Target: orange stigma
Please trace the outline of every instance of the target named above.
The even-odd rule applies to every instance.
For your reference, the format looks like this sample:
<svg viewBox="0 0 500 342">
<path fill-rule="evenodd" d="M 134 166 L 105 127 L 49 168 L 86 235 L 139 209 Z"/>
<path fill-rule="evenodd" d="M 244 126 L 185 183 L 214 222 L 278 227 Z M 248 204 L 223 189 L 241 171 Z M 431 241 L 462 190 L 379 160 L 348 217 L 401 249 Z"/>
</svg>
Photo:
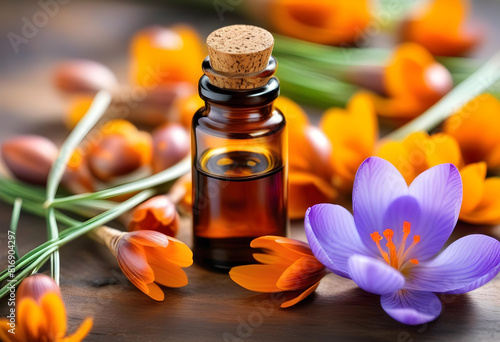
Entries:
<svg viewBox="0 0 500 342">
<path fill-rule="evenodd" d="M 384 251 L 381 246 L 380 241 L 384 238 L 376 231 L 370 235 L 376 244 L 380 253 L 386 262 L 391 266 L 396 269 L 400 269 L 404 266 L 409 262 L 416 265 L 419 263 L 417 259 L 412 259 L 405 261 L 407 256 L 410 252 L 420 240 L 420 236 L 416 234 L 413 238 L 413 241 L 409 248 L 405 250 L 406 246 L 406 241 L 410 233 L 411 229 L 411 224 L 405 221 L 403 224 L 403 232 L 404 234 L 399 248 L 396 247 L 393 241 L 394 231 L 390 229 L 386 229 L 383 234 L 387 241 L 386 245 L 388 252 Z"/>
</svg>

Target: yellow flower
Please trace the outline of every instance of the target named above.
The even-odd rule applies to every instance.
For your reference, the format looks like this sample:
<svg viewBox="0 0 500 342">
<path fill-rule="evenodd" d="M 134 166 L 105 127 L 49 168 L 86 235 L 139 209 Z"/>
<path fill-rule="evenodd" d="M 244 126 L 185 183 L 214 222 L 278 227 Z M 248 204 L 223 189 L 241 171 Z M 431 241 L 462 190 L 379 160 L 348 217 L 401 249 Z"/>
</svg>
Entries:
<svg viewBox="0 0 500 342">
<path fill-rule="evenodd" d="M 465 25 L 469 10 L 469 0 L 433 0 L 424 2 L 423 1 L 421 6 L 411 13 L 411 15 L 403 26 L 403 40 L 412 41 L 422 45 L 429 50 L 432 54 L 442 56 L 452 56 L 461 55 L 473 48 L 482 39 L 482 32 L 474 25 Z"/>
<path fill-rule="evenodd" d="M 419 115 L 435 103 L 450 90 L 453 86 L 451 75 L 447 69 L 442 65 L 435 61 L 434 57 L 423 47 L 414 43 L 405 43 L 397 47 L 385 68 L 382 81 L 385 92 L 384 97 L 375 93 L 371 95 L 377 114 L 388 117 L 401 123 L 409 120 Z"/>
<path fill-rule="evenodd" d="M 372 155 L 378 135 L 378 124 L 375 112 L 370 96 L 366 93 L 361 92 L 354 95 L 349 101 L 345 109 L 337 108 L 328 109 L 323 115 L 320 122 L 320 128 L 326 135 L 332 144 L 333 150 L 331 157 L 331 163 L 335 173 L 333 182 L 335 186 L 344 191 L 351 188 L 355 174 L 362 161 Z"/>
<path fill-rule="evenodd" d="M 294 298 L 288 300 L 281 304 L 282 308 L 290 307 L 301 301 L 316 290 L 320 281 L 326 275 L 326 268 L 314 257 L 308 244 L 304 242 L 288 238 L 275 236 L 264 236 L 254 239 L 251 243 L 251 247 L 264 249 L 266 253 L 255 253 L 254 258 L 262 264 L 238 266 L 231 269 L 229 273 L 231 279 L 241 286 L 252 291 L 261 292 L 275 292 L 290 291 Z"/>
<path fill-rule="evenodd" d="M 65 337 L 67 326 L 66 310 L 60 294 L 60 290 L 56 283 L 49 277 L 41 274 L 36 274 L 24 279 L 20 285 L 17 292 L 15 309 L 16 315 L 15 326 L 13 327 L 10 321 L 6 319 L 0 320 L 0 337 L 2 341 L 9 342 L 42 341 L 48 341 L 52 342 L 59 341 L 73 342 L 82 341 L 92 328 L 92 318 L 87 318 L 73 335 Z M 14 330 L 15 334 L 9 332 Z"/>
<path fill-rule="evenodd" d="M 443 131 L 455 138 L 459 145 L 465 162 L 470 163 L 485 161 L 490 169 L 500 169 L 500 135 L 498 132 L 500 125 L 500 101 L 490 94 L 486 93 L 478 96 L 463 106 L 457 113 L 446 120 L 443 126 Z"/>
<path fill-rule="evenodd" d="M 486 177 L 486 164 L 482 162 L 464 164 L 459 145 L 452 136 L 442 133 L 434 134 L 430 136 L 424 132 L 417 132 L 410 135 L 402 142 L 386 141 L 381 143 L 376 155 L 389 161 L 401 172 L 409 185 L 417 175 L 429 168 L 442 163 L 452 163 L 459 168 L 463 184 L 463 200 L 459 218 L 463 221 L 478 224 L 500 224 L 500 177 Z"/>
<path fill-rule="evenodd" d="M 185 244 L 178 240 L 155 231 L 144 230 L 125 233 L 109 227 L 100 227 L 93 232 L 93 236 L 106 245 L 117 259 L 120 267 L 129 280 L 140 290 L 155 300 L 160 301 L 164 300 L 164 293 L 156 283 L 170 287 L 182 287 L 188 284 L 187 276 L 182 268 L 190 266 L 193 262 L 191 250 Z"/>
</svg>

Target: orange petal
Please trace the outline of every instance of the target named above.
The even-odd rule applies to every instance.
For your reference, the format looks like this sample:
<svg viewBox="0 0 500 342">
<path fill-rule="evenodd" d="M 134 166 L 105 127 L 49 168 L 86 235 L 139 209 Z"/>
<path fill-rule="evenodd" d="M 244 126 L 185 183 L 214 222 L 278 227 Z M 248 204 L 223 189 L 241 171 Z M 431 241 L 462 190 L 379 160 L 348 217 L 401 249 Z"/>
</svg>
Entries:
<svg viewBox="0 0 500 342">
<path fill-rule="evenodd" d="M 337 196 L 337 192 L 330 183 L 319 177 L 311 173 L 299 172 L 291 171 L 289 175 L 289 217 L 292 219 L 298 219 L 303 218 L 307 209 L 312 206 L 319 203 L 331 203 Z"/>
<path fill-rule="evenodd" d="M 313 254 L 309 245 L 309 244 L 303 241 L 298 240 L 290 238 L 283 237 L 276 240 L 275 241 L 284 247 L 291 250 L 296 252 L 304 256 L 313 256 Z"/>
<path fill-rule="evenodd" d="M 269 17 L 274 28 L 281 33 L 296 38 L 310 41 L 321 44 L 348 44 L 354 42 L 363 32 L 370 21 L 371 17 L 371 9 L 367 0 L 332 1 L 316 0 L 310 0 L 306 2 L 299 0 L 279 0 L 271 2 L 269 13 Z"/>
<path fill-rule="evenodd" d="M 463 187 L 463 199 L 460 216 L 470 214 L 477 208 L 484 195 L 484 185 L 486 174 L 487 168 L 486 163 L 482 162 L 467 165 L 463 168 L 460 171 Z"/>
<path fill-rule="evenodd" d="M 188 279 L 186 273 L 179 266 L 169 262 L 164 262 L 161 264 L 150 263 L 155 275 L 155 282 L 165 286 L 171 287 L 175 288 L 182 287 L 188 284 Z"/>
<path fill-rule="evenodd" d="M 400 142 L 390 141 L 382 142 L 382 143 L 375 155 L 388 161 L 396 167 L 403 176 L 409 185 L 417 175 L 415 168 L 411 164 L 409 160 L 409 152 L 405 146 Z"/>
<path fill-rule="evenodd" d="M 157 301 L 163 301 L 165 297 L 164 294 L 164 293 L 158 285 L 154 283 L 149 283 L 151 284 L 147 284 L 148 290 L 148 296 Z"/>
<path fill-rule="evenodd" d="M 189 267 L 193 262 L 193 254 L 189 247 L 180 241 L 174 238 L 168 237 L 169 241 L 169 245 L 165 248 L 157 248 L 145 247 L 146 255 L 149 262 L 160 265 L 164 262 L 169 262 L 175 264 L 180 267 Z"/>
<path fill-rule="evenodd" d="M 253 248 L 259 248 L 264 250 L 268 254 L 275 255 L 283 259 L 283 263 L 289 265 L 302 256 L 302 254 L 294 250 L 286 248 L 283 244 L 276 242 L 284 237 L 278 236 L 272 236 L 268 235 L 266 236 L 259 237 L 251 241 L 250 246 Z"/>
<path fill-rule="evenodd" d="M 19 331 L 16 331 L 16 334 L 9 333 L 9 330 L 12 329 L 8 324 L 10 323 L 9 320 L 5 319 L 1 319 L 0 322 L 0 340 L 2 341 L 9 342 L 13 342 L 22 341 L 22 339 L 18 340 L 17 337 L 19 337 Z"/>
<path fill-rule="evenodd" d="M 482 94 L 470 101 L 465 105 L 454 115 L 446 120 L 443 127 L 444 132 L 455 138 L 460 146 L 464 160 L 466 164 L 482 161 L 488 161 L 489 155 L 493 152 L 497 161 L 500 156 L 498 150 L 500 143 L 500 136 L 498 133 L 498 127 L 500 127 L 500 101 L 490 94 Z"/>
<path fill-rule="evenodd" d="M 277 264 L 279 263 L 289 265 L 290 261 L 278 255 L 265 253 L 253 253 L 253 255 L 254 259 L 260 263 L 265 264 Z"/>
<path fill-rule="evenodd" d="M 18 325 L 16 331 L 18 330 L 21 332 L 21 336 L 24 336 L 28 341 L 35 340 L 41 340 L 47 333 L 48 329 L 47 325 L 47 321 L 43 314 L 41 308 L 37 305 L 35 301 L 29 298 L 25 298 L 21 300 L 17 309 L 17 321 Z"/>
<path fill-rule="evenodd" d="M 78 123 L 81 119 L 86 113 L 90 107 L 93 100 L 93 96 L 89 95 L 80 95 L 76 96 L 73 96 L 70 103 L 67 113 L 67 116 L 65 120 L 66 125 L 69 129 L 73 129 Z"/>
<path fill-rule="evenodd" d="M 89 333 L 92 328 L 93 324 L 93 322 L 92 318 L 88 318 L 84 320 L 84 321 L 73 335 L 67 337 L 62 340 L 64 342 L 79 342 L 83 340 Z"/>
<path fill-rule="evenodd" d="M 302 108 L 302 107 L 292 100 L 288 98 L 283 96 L 279 96 L 274 102 L 274 106 L 280 110 L 284 115 L 286 119 L 287 125 L 290 132 L 298 131 L 310 124 L 308 117 L 306 113 Z"/>
<path fill-rule="evenodd" d="M 493 225 L 500 224 L 500 177 L 492 177 L 486 179 L 484 183 L 484 194 L 482 199 L 477 208 L 473 211 L 469 213 L 460 214 L 460 219 L 467 222 L 477 224 L 486 224 Z"/>
<path fill-rule="evenodd" d="M 232 280 L 241 286 L 249 290 L 259 292 L 280 292 L 281 290 L 276 284 L 282 274 L 288 266 L 280 264 L 275 264 L 273 265 L 249 265 L 233 267 L 230 271 L 229 274 Z"/>
<path fill-rule="evenodd" d="M 167 247 L 169 243 L 168 237 L 161 233 L 155 231 L 149 230 L 142 230 L 140 231 L 136 231 L 128 233 L 125 237 L 129 242 L 134 244 L 151 247 Z"/>
<path fill-rule="evenodd" d="M 451 163 L 460 168 L 462 164 L 462 160 L 460 148 L 456 140 L 452 137 L 446 134 L 442 133 L 436 133 L 438 134 L 433 134 L 424 146 L 424 151 L 426 155 L 428 167 L 432 167 L 440 164 L 447 163 Z"/>
<path fill-rule="evenodd" d="M 276 284 L 278 287 L 284 291 L 292 291 L 306 288 L 322 279 L 326 273 L 325 268 L 314 256 L 304 256 L 295 262 L 284 271 Z"/>
<path fill-rule="evenodd" d="M 320 282 L 318 281 L 317 283 L 313 285 L 309 288 L 303 292 L 298 296 L 291 300 L 286 301 L 281 304 L 281 308 L 285 308 L 290 307 L 296 304 L 304 299 L 314 292 L 319 285 Z"/>
<path fill-rule="evenodd" d="M 47 329 L 49 335 L 51 339 L 56 340 L 63 338 L 66 332 L 67 327 L 66 314 L 66 310 L 63 302 L 58 294 L 54 293 L 47 293 L 41 298 L 40 305 L 42 311 L 44 315 L 48 325 Z"/>
<path fill-rule="evenodd" d="M 147 262 L 146 255 L 143 247 L 134 244 L 122 239 L 119 243 L 117 253 L 117 259 L 120 267 L 126 276 L 139 288 L 144 291 L 144 283 L 151 283 L 154 279 L 154 275 L 153 271 Z"/>
<path fill-rule="evenodd" d="M 465 0 L 432 0 L 434 1 L 422 2 L 422 6 L 414 11 L 404 27 L 403 32 L 404 39 L 416 42 L 426 47 L 433 55 L 450 56 L 460 55 L 469 50 L 481 40 L 481 31 L 466 30 L 465 20 L 469 11 L 469 1 Z"/>
</svg>

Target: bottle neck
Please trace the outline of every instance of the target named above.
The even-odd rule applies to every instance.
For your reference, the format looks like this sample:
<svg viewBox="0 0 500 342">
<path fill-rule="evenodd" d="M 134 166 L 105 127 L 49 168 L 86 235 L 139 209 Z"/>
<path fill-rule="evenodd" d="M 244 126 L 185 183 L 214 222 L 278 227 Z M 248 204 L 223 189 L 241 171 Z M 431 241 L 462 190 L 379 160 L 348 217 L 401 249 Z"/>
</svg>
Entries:
<svg viewBox="0 0 500 342">
<path fill-rule="evenodd" d="M 205 75 L 201 77 L 199 84 L 199 92 L 200 96 L 206 103 L 208 111 L 208 116 L 216 121 L 225 121 L 232 120 L 249 122 L 263 120 L 269 117 L 273 111 L 273 103 L 279 94 L 279 82 L 277 78 L 272 77 L 267 84 L 261 87 L 252 89 L 240 90 L 225 89 L 217 87 L 211 84 L 208 77 Z"/>
</svg>

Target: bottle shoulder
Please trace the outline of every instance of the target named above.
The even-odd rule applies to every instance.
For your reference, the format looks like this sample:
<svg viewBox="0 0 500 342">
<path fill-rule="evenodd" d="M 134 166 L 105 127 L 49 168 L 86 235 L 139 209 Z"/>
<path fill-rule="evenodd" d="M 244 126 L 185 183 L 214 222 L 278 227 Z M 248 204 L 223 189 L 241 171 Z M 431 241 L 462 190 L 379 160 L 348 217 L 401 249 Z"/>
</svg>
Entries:
<svg viewBox="0 0 500 342">
<path fill-rule="evenodd" d="M 273 108 L 271 114 L 263 118 L 256 119 L 257 115 L 254 117 L 249 113 L 244 117 L 239 118 L 236 116 L 230 119 L 221 120 L 217 117 L 211 116 L 209 111 L 205 108 L 200 108 L 193 117 L 192 126 L 194 133 L 201 132 L 208 134 L 235 139 L 247 139 L 261 137 L 274 134 L 279 134 L 286 128 L 286 121 L 284 116 L 280 110 Z"/>
</svg>

